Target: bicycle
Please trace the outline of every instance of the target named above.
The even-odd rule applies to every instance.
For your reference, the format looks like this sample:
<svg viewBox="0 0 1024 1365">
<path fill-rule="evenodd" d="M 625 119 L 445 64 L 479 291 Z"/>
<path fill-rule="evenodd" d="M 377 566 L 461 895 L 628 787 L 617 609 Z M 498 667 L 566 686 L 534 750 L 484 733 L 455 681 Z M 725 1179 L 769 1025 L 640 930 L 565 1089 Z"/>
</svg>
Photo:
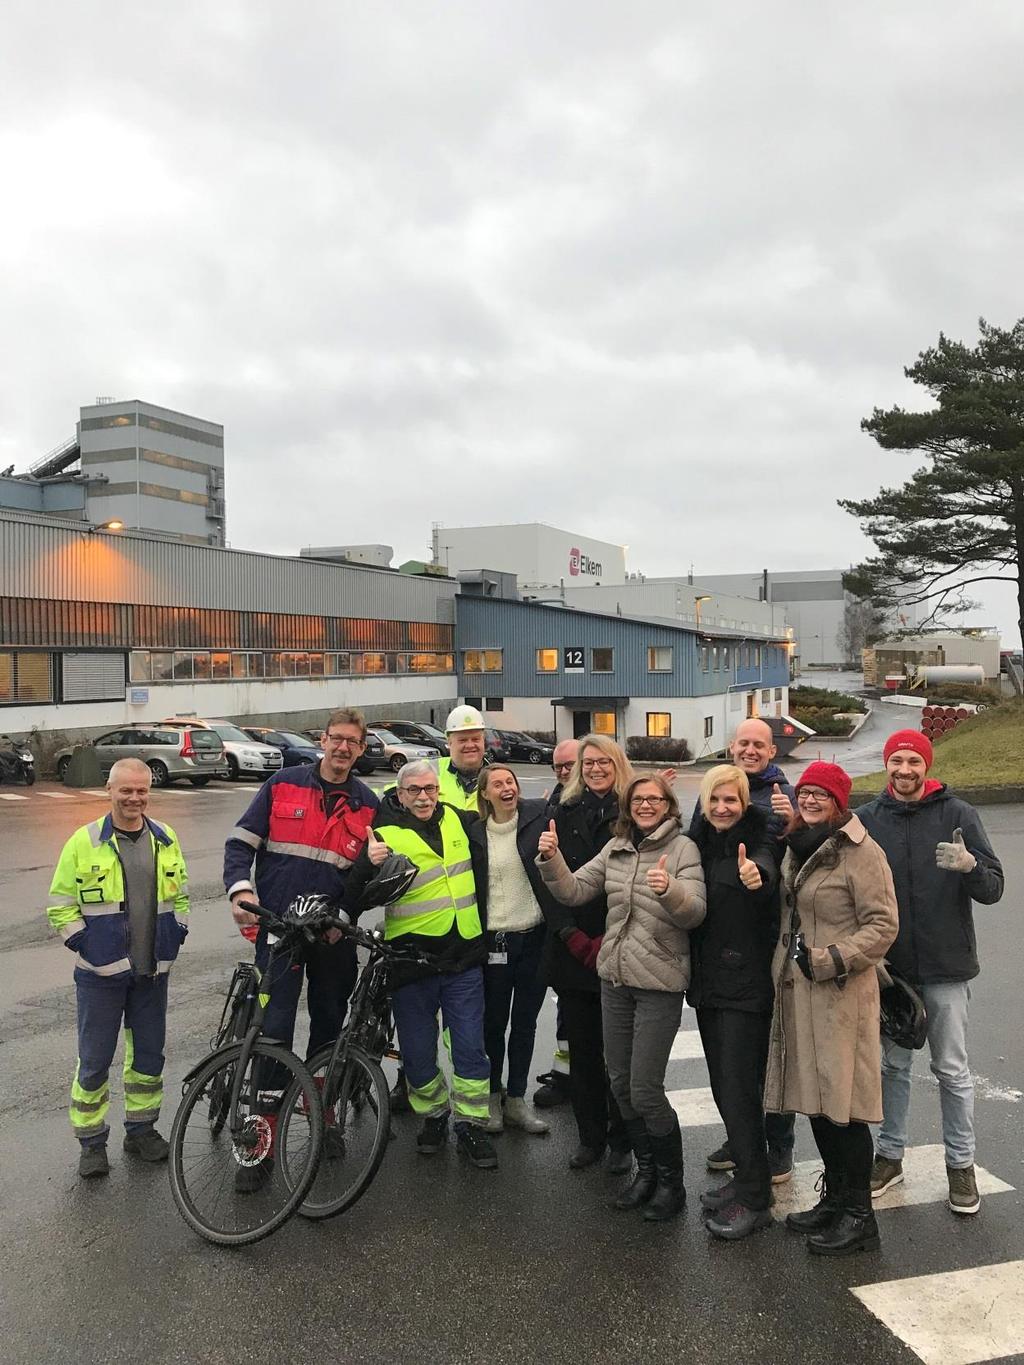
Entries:
<svg viewBox="0 0 1024 1365">
<path fill-rule="evenodd" d="M 185 1221 L 204 1238 L 221 1246 L 251 1245 L 279 1228 L 298 1209 L 315 1178 L 323 1144 L 324 1115 L 315 1083 L 307 1067 L 288 1048 L 260 1034 L 270 995 L 264 984 L 273 979 L 274 967 L 338 920 L 318 912 L 307 916 L 308 902 L 300 897 L 280 918 L 257 904 L 243 903 L 267 928 L 271 947 L 269 963 L 262 974 L 253 966 L 244 997 L 228 997 L 215 1041 L 222 1043 L 184 1077 L 181 1100 L 171 1128 L 169 1174 L 173 1199 Z M 243 1038 L 224 1042 L 225 1030 L 233 1031 L 244 1023 L 243 1010 L 248 1016 Z M 285 1132 L 281 1132 L 280 1115 L 285 1106 L 293 1114 Z M 302 1118 L 296 1121 L 301 1096 Z"/>
<path fill-rule="evenodd" d="M 217 1030 L 210 1042 L 210 1048 L 213 1053 L 228 1043 L 243 1040 L 252 1020 L 261 974 L 253 961 L 238 961 L 229 985 Z M 217 1078 L 211 1085 L 208 1113 L 208 1120 L 212 1133 L 216 1136 L 222 1129 L 228 1113 L 231 1087 L 229 1074 L 219 1072 Z"/>
</svg>

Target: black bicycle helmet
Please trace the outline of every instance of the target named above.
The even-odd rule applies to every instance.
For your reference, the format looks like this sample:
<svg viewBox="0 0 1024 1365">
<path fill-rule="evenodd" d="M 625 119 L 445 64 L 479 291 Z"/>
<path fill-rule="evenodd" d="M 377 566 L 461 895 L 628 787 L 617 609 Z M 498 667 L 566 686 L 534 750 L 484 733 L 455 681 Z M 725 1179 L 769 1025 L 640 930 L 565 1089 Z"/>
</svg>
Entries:
<svg viewBox="0 0 1024 1365">
<path fill-rule="evenodd" d="M 418 874 L 417 866 L 404 854 L 390 853 L 383 863 L 379 865 L 359 896 L 358 905 L 359 913 L 372 909 L 393 904 L 407 892 Z"/>
<path fill-rule="evenodd" d="M 922 1048 L 927 1038 L 927 1018 L 925 1006 L 921 997 L 899 972 L 887 965 L 885 969 L 890 983 L 880 988 L 880 1034 L 902 1047 L 915 1050 Z"/>
<path fill-rule="evenodd" d="M 285 923 L 294 927 L 316 927 L 317 922 L 328 916 L 338 915 L 337 905 L 327 896 L 321 893 L 299 895 L 294 898 L 287 907 L 282 917 Z"/>
</svg>

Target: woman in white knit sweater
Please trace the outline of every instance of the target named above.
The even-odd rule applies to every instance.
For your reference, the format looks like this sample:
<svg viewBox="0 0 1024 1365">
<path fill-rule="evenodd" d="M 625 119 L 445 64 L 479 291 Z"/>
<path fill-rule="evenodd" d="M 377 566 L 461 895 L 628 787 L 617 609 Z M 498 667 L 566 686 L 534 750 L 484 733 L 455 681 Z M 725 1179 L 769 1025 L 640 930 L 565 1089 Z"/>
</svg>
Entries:
<svg viewBox="0 0 1024 1365">
<path fill-rule="evenodd" d="M 522 799 L 516 776 L 507 768 L 493 765 L 482 770 L 477 795 L 481 821 L 469 831 L 483 872 L 477 872 L 477 901 L 488 944 L 488 958 L 484 970 L 485 992 L 485 1046 L 491 1065 L 489 1132 L 501 1132 L 505 1124 L 536 1135 L 546 1134 L 549 1126 L 528 1107 L 525 1097 L 536 1032 L 536 1021 L 546 993 L 539 969 L 546 930 L 541 905 L 549 896 L 535 864 L 541 831 L 546 827 L 544 801 Z M 508 1072 L 504 1103 L 501 1086 L 507 1050 Z"/>
</svg>

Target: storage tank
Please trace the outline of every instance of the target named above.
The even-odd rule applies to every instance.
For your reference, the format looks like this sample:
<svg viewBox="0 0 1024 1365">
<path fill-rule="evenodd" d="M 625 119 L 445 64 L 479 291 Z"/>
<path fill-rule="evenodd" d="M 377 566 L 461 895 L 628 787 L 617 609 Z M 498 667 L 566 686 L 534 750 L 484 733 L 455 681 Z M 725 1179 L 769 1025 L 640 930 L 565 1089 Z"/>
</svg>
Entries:
<svg viewBox="0 0 1024 1365">
<path fill-rule="evenodd" d="M 985 681 L 984 667 L 980 664 L 962 664 L 958 665 L 918 665 L 916 679 L 926 685 L 937 685 L 946 683 L 983 685 Z"/>
</svg>

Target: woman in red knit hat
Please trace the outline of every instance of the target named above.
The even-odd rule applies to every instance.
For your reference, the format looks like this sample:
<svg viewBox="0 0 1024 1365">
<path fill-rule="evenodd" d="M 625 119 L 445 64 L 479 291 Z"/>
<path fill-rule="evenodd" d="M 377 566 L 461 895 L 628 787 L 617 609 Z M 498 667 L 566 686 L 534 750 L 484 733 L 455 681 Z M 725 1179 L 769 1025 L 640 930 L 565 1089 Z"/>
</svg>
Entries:
<svg viewBox="0 0 1024 1365">
<path fill-rule="evenodd" d="M 869 1196 L 873 1146 L 869 1123 L 881 1121 L 879 994 L 875 969 L 898 933 L 897 906 L 891 873 L 885 855 L 848 808 L 851 780 L 836 764 L 812 762 L 796 783 L 797 811 L 790 826 L 782 872 L 784 902 L 780 939 L 773 965 L 775 994 L 765 1094 L 766 1110 L 808 1114 L 825 1170 L 821 1197 L 815 1209 L 787 1217 L 788 1228 L 806 1234 L 809 1251 L 837 1255 L 879 1247 L 878 1231 Z"/>
</svg>

